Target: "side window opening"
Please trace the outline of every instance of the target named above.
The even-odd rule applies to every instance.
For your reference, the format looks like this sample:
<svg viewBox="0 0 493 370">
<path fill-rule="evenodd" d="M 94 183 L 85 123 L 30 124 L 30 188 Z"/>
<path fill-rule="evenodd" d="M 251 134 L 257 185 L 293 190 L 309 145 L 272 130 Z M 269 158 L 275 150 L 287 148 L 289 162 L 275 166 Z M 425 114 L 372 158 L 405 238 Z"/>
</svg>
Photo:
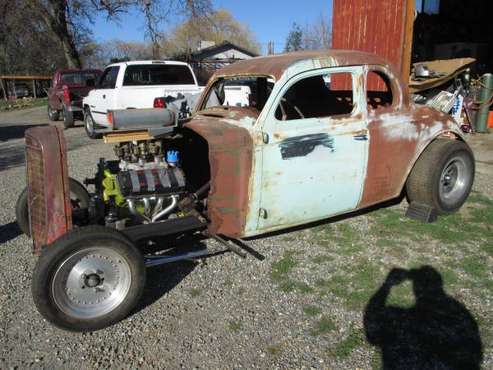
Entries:
<svg viewBox="0 0 493 370">
<path fill-rule="evenodd" d="M 389 78 L 383 73 L 378 71 L 369 71 L 367 75 L 367 108 L 369 112 L 374 111 L 388 107 L 392 105 L 394 99 L 390 82 Z"/>
<path fill-rule="evenodd" d="M 216 82 L 210 92 L 206 100 L 205 108 L 220 107 L 220 106 L 245 107 L 251 108 L 260 112 L 263 108 L 273 88 L 273 81 L 265 77 L 240 77 L 227 79 L 221 79 Z"/>
<path fill-rule="evenodd" d="M 99 85 L 99 88 L 104 89 L 111 89 L 115 88 L 116 84 L 116 82 L 119 70 L 120 67 L 116 66 L 112 67 L 110 67 L 104 71 L 103 75 L 101 77 Z"/>
<path fill-rule="evenodd" d="M 277 120 L 285 121 L 308 118 L 316 118 L 351 115 L 354 107 L 352 81 L 352 75 L 348 72 L 342 72 L 308 77 L 293 84 L 283 96 L 275 112 L 275 116 Z"/>
</svg>

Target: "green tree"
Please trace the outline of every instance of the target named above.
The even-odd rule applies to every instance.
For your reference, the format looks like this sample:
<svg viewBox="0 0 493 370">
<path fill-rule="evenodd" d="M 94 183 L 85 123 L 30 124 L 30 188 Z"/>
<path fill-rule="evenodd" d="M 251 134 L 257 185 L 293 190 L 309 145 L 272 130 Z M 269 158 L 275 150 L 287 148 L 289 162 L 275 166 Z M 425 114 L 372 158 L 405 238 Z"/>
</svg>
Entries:
<svg viewBox="0 0 493 370">
<path fill-rule="evenodd" d="M 194 51 L 199 47 L 200 41 L 211 41 L 218 44 L 224 41 L 229 41 L 255 53 L 260 53 L 260 45 L 251 31 L 248 26 L 237 21 L 227 10 L 222 9 L 214 12 L 209 16 L 200 18 L 191 18 L 174 29 L 169 37 L 164 43 L 163 48 L 168 56 L 176 56 L 190 53 Z"/>
<path fill-rule="evenodd" d="M 303 32 L 299 25 L 295 23 L 293 23 L 292 27 L 287 37 L 284 51 L 289 52 L 301 50 L 303 49 Z"/>
</svg>

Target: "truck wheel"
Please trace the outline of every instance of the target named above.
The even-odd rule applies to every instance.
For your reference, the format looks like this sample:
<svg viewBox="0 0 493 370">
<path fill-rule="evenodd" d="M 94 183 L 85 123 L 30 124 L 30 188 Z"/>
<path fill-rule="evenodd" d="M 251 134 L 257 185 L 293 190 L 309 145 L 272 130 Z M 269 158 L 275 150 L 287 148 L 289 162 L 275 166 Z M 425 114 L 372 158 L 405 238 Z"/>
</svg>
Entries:
<svg viewBox="0 0 493 370">
<path fill-rule="evenodd" d="M 60 238 L 51 245 L 43 249 L 42 253 L 34 269 L 32 281 L 32 293 L 34 302 L 38 310 L 47 321 L 63 329 L 71 331 L 91 331 L 101 329 L 122 320 L 129 314 L 139 301 L 145 284 L 146 271 L 142 254 L 125 236 L 113 229 L 96 225 L 73 230 Z"/>
<path fill-rule="evenodd" d="M 67 106 L 63 106 L 63 118 L 64 128 L 66 129 L 70 128 L 74 126 L 74 121 L 73 112 L 68 110 L 66 107 Z"/>
<path fill-rule="evenodd" d="M 56 110 L 52 109 L 48 104 L 48 109 L 47 107 L 48 112 L 48 116 L 49 120 L 54 121 L 58 121 L 59 117 L 59 113 L 58 110 Z"/>
<path fill-rule="evenodd" d="M 92 139 L 96 139 L 101 137 L 101 135 L 96 133 L 95 127 L 96 125 L 90 112 L 88 108 L 84 112 L 84 124 L 86 133 L 88 137 Z"/>
<path fill-rule="evenodd" d="M 19 196 L 15 207 L 16 213 L 16 221 L 18 225 L 22 232 L 29 236 L 30 236 L 29 212 L 28 209 L 28 198 L 27 187 L 25 187 Z M 89 194 L 83 185 L 79 182 L 73 178 L 69 178 L 70 197 L 73 209 L 80 208 L 88 208 L 89 206 L 90 198 Z"/>
<path fill-rule="evenodd" d="M 459 209 L 463 204 L 467 198 L 471 190 L 474 179 L 475 171 L 475 163 L 473 154 L 468 145 L 463 142 L 458 140 L 438 139 L 430 144 L 425 150 L 415 164 L 407 181 L 406 186 L 407 195 L 410 201 L 414 201 L 425 204 L 436 209 L 438 214 L 444 214 L 451 213 Z"/>
</svg>

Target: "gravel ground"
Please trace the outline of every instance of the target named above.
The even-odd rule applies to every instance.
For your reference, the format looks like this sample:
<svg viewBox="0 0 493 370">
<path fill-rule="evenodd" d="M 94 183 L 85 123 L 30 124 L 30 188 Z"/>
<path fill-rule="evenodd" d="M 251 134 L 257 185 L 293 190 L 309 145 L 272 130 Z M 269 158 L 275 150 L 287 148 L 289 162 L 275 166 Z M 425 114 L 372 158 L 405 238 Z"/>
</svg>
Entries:
<svg viewBox="0 0 493 370">
<path fill-rule="evenodd" d="M 249 256 L 245 261 L 230 253 L 225 253 L 194 263 L 190 262 L 153 268 L 148 271 L 148 283 L 141 303 L 135 313 L 121 323 L 97 332 L 84 334 L 67 333 L 51 326 L 36 312 L 30 293 L 31 273 L 37 259 L 31 255 L 31 241 L 20 233 L 15 223 L 14 208 L 16 199 L 25 184 L 25 169 L 23 163 L 23 131 L 29 125 L 47 123 L 43 107 L 0 114 L 0 305 L 0 368 L 212 368 L 343 368 L 362 369 L 380 367 L 381 361 L 379 349 L 369 345 L 362 334 L 364 309 L 367 300 L 383 282 L 391 267 L 411 267 L 418 263 L 434 265 L 442 274 L 452 297 L 463 304 L 472 314 L 478 323 L 483 346 L 483 368 L 493 368 L 492 333 L 493 319 L 491 315 L 493 302 L 491 284 L 484 288 L 482 282 L 466 284 L 470 276 L 461 264 L 455 271 L 455 279 L 448 280 L 447 269 L 468 254 L 443 239 L 430 239 L 426 246 L 418 239 L 391 235 L 386 239 L 371 231 L 388 215 L 379 211 L 340 220 L 331 225 L 321 224 L 314 227 L 254 240 L 249 244 L 265 258 L 261 260 Z M 86 138 L 82 127 L 66 130 L 71 176 L 80 180 L 90 176 L 99 157 L 112 157 L 111 147 Z M 493 173 L 491 158 L 493 138 L 489 135 L 472 139 L 474 146 L 480 148 L 475 191 L 492 199 Z M 492 253 L 479 252 L 478 257 L 489 266 L 482 277 L 491 281 Z M 487 248 L 492 245 L 490 223 L 484 237 L 470 242 L 477 246 Z M 362 296 L 346 296 L 344 290 L 358 289 L 362 283 L 367 284 Z M 399 216 L 403 212 L 405 204 L 397 204 L 387 211 Z M 352 279 L 341 291 L 334 282 L 345 277 Z M 375 267 L 373 276 L 366 268 L 370 265 Z M 474 247 L 467 241 L 463 244 L 468 248 Z"/>
</svg>

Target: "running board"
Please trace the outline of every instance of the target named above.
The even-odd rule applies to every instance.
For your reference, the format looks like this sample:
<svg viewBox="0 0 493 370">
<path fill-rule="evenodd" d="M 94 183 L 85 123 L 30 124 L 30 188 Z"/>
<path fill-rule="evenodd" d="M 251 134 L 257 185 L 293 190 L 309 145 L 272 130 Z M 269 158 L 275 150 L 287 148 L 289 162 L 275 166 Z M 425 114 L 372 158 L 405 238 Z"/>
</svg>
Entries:
<svg viewBox="0 0 493 370">
<path fill-rule="evenodd" d="M 421 203 L 415 202 L 411 202 L 406 212 L 406 216 L 412 219 L 426 223 L 434 223 L 437 219 L 437 214 L 436 209 L 427 205 Z"/>
</svg>

